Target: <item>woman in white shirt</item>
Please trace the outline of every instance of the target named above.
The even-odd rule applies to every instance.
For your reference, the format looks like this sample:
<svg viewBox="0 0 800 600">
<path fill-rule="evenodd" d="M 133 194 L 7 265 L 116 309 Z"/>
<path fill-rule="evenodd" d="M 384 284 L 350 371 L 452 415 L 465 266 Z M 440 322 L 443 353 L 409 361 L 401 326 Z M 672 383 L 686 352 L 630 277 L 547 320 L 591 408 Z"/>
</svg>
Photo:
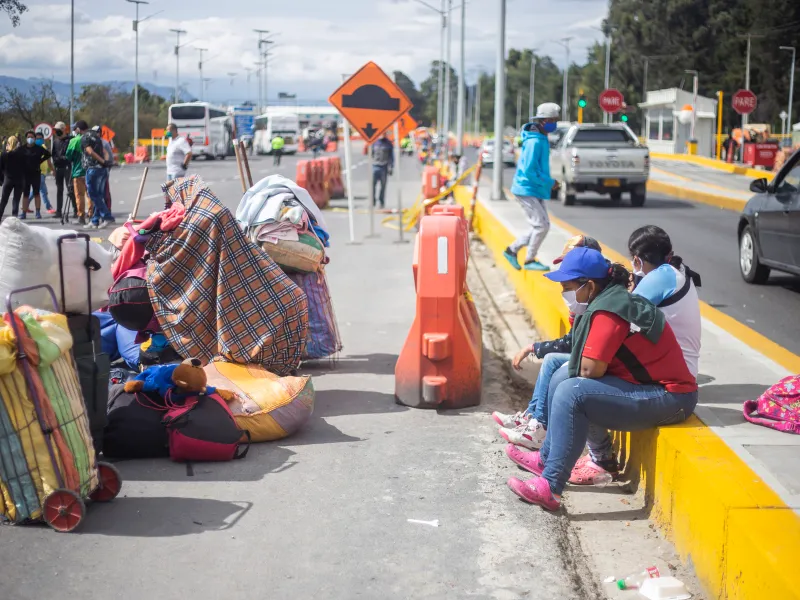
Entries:
<svg viewBox="0 0 800 600">
<path fill-rule="evenodd" d="M 166 166 L 167 168 L 167 181 L 185 176 L 192 156 L 191 146 L 185 137 L 178 137 L 178 128 L 174 123 L 170 123 L 168 127 L 168 132 L 169 142 L 167 148 Z"/>
</svg>

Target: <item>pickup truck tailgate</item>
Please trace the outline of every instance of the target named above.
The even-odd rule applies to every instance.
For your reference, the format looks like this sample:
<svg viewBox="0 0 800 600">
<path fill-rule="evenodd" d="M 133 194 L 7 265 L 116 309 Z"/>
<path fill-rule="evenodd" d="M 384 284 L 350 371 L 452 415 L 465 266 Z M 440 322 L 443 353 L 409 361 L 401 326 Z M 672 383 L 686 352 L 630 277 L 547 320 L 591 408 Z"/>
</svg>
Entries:
<svg viewBox="0 0 800 600">
<path fill-rule="evenodd" d="M 581 177 L 594 176 L 606 178 L 611 177 L 617 177 L 624 178 L 646 174 L 649 170 L 645 160 L 648 153 L 647 149 L 633 147 L 615 148 L 580 146 L 576 148 L 579 161 L 579 165 L 575 172 Z"/>
</svg>

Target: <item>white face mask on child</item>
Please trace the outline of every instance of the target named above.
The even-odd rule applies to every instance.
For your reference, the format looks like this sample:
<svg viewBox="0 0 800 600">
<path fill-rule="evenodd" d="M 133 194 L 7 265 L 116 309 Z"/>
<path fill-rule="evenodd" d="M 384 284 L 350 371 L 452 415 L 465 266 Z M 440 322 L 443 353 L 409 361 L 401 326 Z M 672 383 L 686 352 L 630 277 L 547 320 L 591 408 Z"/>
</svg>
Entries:
<svg viewBox="0 0 800 600">
<path fill-rule="evenodd" d="M 583 315 L 586 311 L 589 304 L 588 302 L 581 302 L 577 301 L 577 292 L 587 284 L 585 284 L 576 290 L 562 292 L 562 297 L 570 312 L 576 316 Z"/>
<path fill-rule="evenodd" d="M 640 258 L 634 257 L 631 263 L 633 275 L 640 278 L 645 276 L 643 269 L 643 262 Z M 639 268 L 636 267 L 637 259 L 639 262 Z"/>
</svg>

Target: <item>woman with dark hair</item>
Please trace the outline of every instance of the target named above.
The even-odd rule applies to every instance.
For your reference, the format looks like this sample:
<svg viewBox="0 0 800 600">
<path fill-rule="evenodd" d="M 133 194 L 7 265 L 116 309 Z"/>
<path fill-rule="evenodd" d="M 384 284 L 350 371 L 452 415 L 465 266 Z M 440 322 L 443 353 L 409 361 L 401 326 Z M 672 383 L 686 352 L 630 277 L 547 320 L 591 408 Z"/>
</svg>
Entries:
<svg viewBox="0 0 800 600">
<path fill-rule="evenodd" d="M 643 297 L 628 293 L 629 272 L 620 265 L 611 265 L 597 250 L 576 247 L 566 255 L 559 269 L 545 276 L 562 284 L 564 300 L 576 318 L 573 330 L 573 343 L 568 366 L 560 369 L 552 378 L 547 398 L 548 428 L 544 445 L 540 452 L 525 452 L 510 444 L 505 451 L 514 462 L 538 476 L 526 481 L 511 477 L 507 483 L 512 491 L 523 499 L 549 510 L 558 510 L 563 489 L 587 442 L 590 424 L 619 431 L 634 431 L 683 422 L 693 412 L 697 402 L 696 378 L 690 372 L 674 334 L 661 311 L 651 302 Z"/>
<path fill-rule="evenodd" d="M 20 201 L 25 185 L 25 173 L 26 161 L 21 151 L 17 136 L 10 136 L 6 141 L 4 150 L 0 156 L 0 170 L 3 174 L 3 183 L 0 195 L 0 219 L 4 218 L 4 212 L 9 199 L 12 198 L 12 215 L 16 216 L 19 210 Z"/>
</svg>

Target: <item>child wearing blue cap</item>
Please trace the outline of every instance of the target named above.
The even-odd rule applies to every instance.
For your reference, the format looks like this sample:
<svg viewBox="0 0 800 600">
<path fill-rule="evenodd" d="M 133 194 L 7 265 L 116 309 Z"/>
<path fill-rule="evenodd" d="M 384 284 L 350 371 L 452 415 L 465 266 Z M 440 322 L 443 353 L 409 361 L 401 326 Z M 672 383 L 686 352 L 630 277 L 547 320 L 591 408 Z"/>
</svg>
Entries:
<svg viewBox="0 0 800 600">
<path fill-rule="evenodd" d="M 560 269 L 545 276 L 562 285 L 564 301 L 576 317 L 569 363 L 553 376 L 548 393 L 546 411 L 548 426 L 545 442 L 540 451 L 525 452 L 510 443 L 505 452 L 516 463 L 537 476 L 525 482 L 512 476 L 507 483 L 512 491 L 526 501 L 550 510 L 558 510 L 563 489 L 587 442 L 590 424 L 618 431 L 634 431 L 683 422 L 692 414 L 697 402 L 697 386 L 695 378 L 688 369 L 680 345 L 661 311 L 648 299 L 628 293 L 629 272 L 620 265 L 612 265 L 596 250 L 583 247 L 573 249 L 565 256 Z"/>
</svg>

